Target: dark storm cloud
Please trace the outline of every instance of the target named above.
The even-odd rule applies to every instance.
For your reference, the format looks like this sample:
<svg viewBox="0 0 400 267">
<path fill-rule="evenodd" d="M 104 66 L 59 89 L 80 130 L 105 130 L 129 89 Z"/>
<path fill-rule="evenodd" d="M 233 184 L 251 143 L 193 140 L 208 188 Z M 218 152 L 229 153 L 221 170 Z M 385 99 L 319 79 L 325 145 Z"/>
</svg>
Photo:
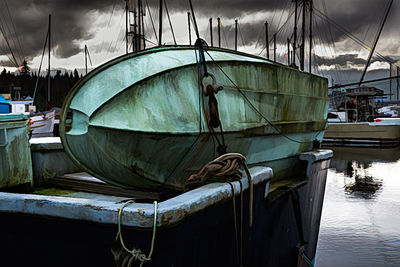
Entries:
<svg viewBox="0 0 400 267">
<path fill-rule="evenodd" d="M 9 61 L 0 61 L 0 66 L 5 67 L 15 67 L 14 64 Z"/>
<path fill-rule="evenodd" d="M 15 1 L 7 1 L 10 13 L 13 20 L 18 37 L 21 43 L 22 52 L 14 35 L 11 21 L 4 1 L 0 5 L 0 13 L 2 23 L 7 30 L 9 43 L 12 47 L 19 64 L 22 54 L 26 57 L 28 61 L 41 53 L 46 35 L 48 24 L 48 14 L 52 13 L 52 40 L 55 51 L 58 57 L 67 58 L 80 52 L 79 44 L 75 41 L 83 40 L 91 38 L 91 18 L 88 16 L 91 11 L 109 12 L 115 0 L 68 0 L 61 1 L 39 0 L 19 0 Z M 5 51 L 6 43 L 1 35 L 0 43 Z M 3 20 L 7 20 L 6 25 Z"/>
<path fill-rule="evenodd" d="M 114 3 L 120 10 L 124 5 L 124 1 L 120 0 L 15 0 L 7 0 L 14 21 L 24 54 L 28 60 L 41 53 L 46 33 L 49 13 L 53 14 L 53 39 L 56 55 L 63 58 L 67 58 L 81 52 L 79 45 L 84 40 L 91 39 L 94 31 L 93 26 L 93 16 L 89 16 L 91 11 L 110 14 Z M 193 0 L 193 5 L 198 18 L 205 18 L 214 17 L 214 25 L 216 25 L 216 16 L 222 17 L 224 35 L 222 39 L 223 46 L 227 42 L 232 48 L 234 33 L 232 26 L 235 18 L 246 18 L 246 24 L 239 21 L 241 32 L 238 45 L 242 45 L 242 38 L 246 45 L 258 42 L 264 42 L 263 23 L 268 19 L 270 23 L 270 38 L 278 29 L 278 21 L 282 25 L 286 18 L 281 11 L 294 10 L 292 0 L 249 0 L 245 1 L 233 0 Z M 316 13 L 321 11 L 352 34 L 371 45 L 384 14 L 387 0 L 337 0 L 333 1 L 321 0 L 314 0 Z M 316 15 L 314 28 L 315 42 L 326 44 L 331 41 L 336 42 L 347 40 L 348 36 Z M 398 35 L 396 25 L 400 24 L 399 4 L 395 2 L 393 6 L 377 50 L 381 51 L 382 47 L 393 53 L 399 52 L 395 41 L 392 46 L 386 39 Z M 187 0 L 167 0 L 170 12 L 188 12 L 190 8 Z M 287 38 L 292 38 L 293 21 L 289 21 L 281 30 L 278 35 L 278 43 L 285 44 Z M 346 41 L 346 49 L 364 49 L 353 41 Z M 252 18 L 254 13 L 269 11 L 269 16 L 265 18 Z M 0 4 L 0 17 L 7 18 L 6 9 Z M 147 0 L 154 9 L 158 7 L 158 0 Z M 4 39 L 0 37 L 0 42 L 5 49 Z M 354 62 L 358 62 L 356 57 L 353 57 Z M 217 37 L 214 32 L 214 43 Z M 204 30 L 207 25 L 201 25 Z"/>
<path fill-rule="evenodd" d="M 367 62 L 365 59 L 359 58 L 357 54 L 347 54 L 345 55 L 340 55 L 336 57 L 330 58 L 332 57 L 322 57 L 315 55 L 315 59 L 318 64 L 327 66 L 336 65 L 343 67 L 345 67 L 349 65 L 349 64 L 360 65 L 364 66 Z M 378 61 L 382 61 L 383 60 L 376 58 L 371 59 L 371 64 Z"/>
</svg>

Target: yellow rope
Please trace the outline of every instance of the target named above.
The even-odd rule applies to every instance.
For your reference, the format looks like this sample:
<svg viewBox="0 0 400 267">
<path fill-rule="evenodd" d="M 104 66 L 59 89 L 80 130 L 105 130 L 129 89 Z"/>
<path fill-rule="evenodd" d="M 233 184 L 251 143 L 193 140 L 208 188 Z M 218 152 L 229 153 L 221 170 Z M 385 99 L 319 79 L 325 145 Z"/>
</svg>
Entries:
<svg viewBox="0 0 400 267">
<path fill-rule="evenodd" d="M 147 257 L 144 253 L 142 253 L 140 249 L 135 249 L 129 250 L 126 246 L 123 240 L 121 228 L 121 220 L 123 209 L 129 205 L 136 202 L 132 201 L 134 200 L 130 200 L 125 203 L 119 210 L 118 215 L 118 232 L 116 238 L 120 240 L 121 245 L 125 251 L 132 255 L 129 260 L 127 264 L 127 266 L 131 266 L 131 265 L 135 259 L 141 262 L 140 265 L 141 266 L 146 262 L 151 261 L 151 257 L 153 253 L 156 233 L 157 219 L 157 208 L 158 204 L 155 200 L 153 204 L 154 206 L 154 214 L 153 229 L 153 233 L 151 243 L 151 248 L 149 253 Z"/>
</svg>

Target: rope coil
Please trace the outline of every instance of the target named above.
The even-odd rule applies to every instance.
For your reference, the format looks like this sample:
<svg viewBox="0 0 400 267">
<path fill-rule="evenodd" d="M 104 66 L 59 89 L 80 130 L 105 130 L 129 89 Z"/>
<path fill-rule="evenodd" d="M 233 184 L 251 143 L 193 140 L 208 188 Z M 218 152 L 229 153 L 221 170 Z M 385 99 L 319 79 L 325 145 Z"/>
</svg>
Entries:
<svg viewBox="0 0 400 267">
<path fill-rule="evenodd" d="M 249 227 L 252 227 L 253 221 L 253 183 L 251 175 L 249 170 L 245 162 L 246 161 L 246 157 L 239 153 L 227 153 L 223 155 L 206 164 L 197 174 L 194 174 L 189 177 L 186 182 L 186 187 L 190 188 L 199 186 L 203 185 L 208 182 L 229 181 L 229 177 L 233 181 L 240 180 L 242 174 L 240 170 L 240 166 L 244 168 L 248 180 L 249 188 Z M 232 193 L 234 198 L 234 191 L 233 193 Z"/>
</svg>

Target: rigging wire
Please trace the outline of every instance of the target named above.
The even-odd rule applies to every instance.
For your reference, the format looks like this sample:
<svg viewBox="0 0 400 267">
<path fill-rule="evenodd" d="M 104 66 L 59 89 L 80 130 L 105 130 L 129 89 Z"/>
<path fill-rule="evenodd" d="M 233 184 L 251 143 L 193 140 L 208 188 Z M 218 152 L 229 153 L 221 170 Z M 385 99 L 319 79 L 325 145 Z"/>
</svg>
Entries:
<svg viewBox="0 0 400 267">
<path fill-rule="evenodd" d="M 43 48 L 42 53 L 42 55 L 39 67 L 36 81 L 34 90 L 33 99 L 33 103 L 35 102 L 35 98 L 37 90 L 39 80 L 40 76 L 40 73 L 42 65 L 45 52 L 46 48 L 47 41 L 49 36 L 49 31 L 47 31 L 47 32 Z"/>
<path fill-rule="evenodd" d="M 241 28 L 239 22 L 238 25 L 238 29 L 240 34 L 243 47 L 245 50 L 246 47 L 242 33 Z"/>
<path fill-rule="evenodd" d="M 154 23 L 151 12 L 149 5 L 147 0 L 145 0 L 146 5 L 149 13 L 149 15 L 151 22 L 154 33 L 155 38 L 158 44 L 158 38 Z M 156 45 L 158 45 L 157 43 Z"/>
<path fill-rule="evenodd" d="M 18 47 L 19 45 L 20 52 L 22 56 L 22 59 L 25 59 L 25 55 L 24 55 L 22 47 L 18 36 L 14 22 L 10 12 L 9 7 L 6 0 L 3 0 L 3 1 L 5 4 L 8 14 L 8 15 L 10 18 L 13 29 L 15 34 L 15 38 L 17 39 Z"/>
<path fill-rule="evenodd" d="M 333 20 L 328 17 L 320 11 L 318 9 L 314 8 L 314 14 L 321 18 L 326 20 L 331 24 L 334 26 L 344 34 L 351 39 L 361 46 L 370 51 L 371 51 L 371 49 L 366 43 L 356 36 L 348 31 L 338 24 Z M 375 51 L 375 54 L 382 60 L 395 65 L 395 66 L 399 66 L 397 64 L 390 59 L 384 56 L 377 51 Z"/>
<path fill-rule="evenodd" d="M 167 5 L 165 0 L 164 1 L 165 8 L 169 23 L 171 29 L 172 37 L 173 35 L 174 44 L 177 45 L 177 44 L 174 32 L 171 21 Z"/>
<path fill-rule="evenodd" d="M 4 28 L 3 27 L 1 23 L 0 25 L 0 30 L 3 36 L 3 37 L 6 42 L 8 48 L 12 58 L 12 60 L 9 56 L 10 61 L 18 68 L 19 67 L 18 62 L 16 59 L 14 54 L 7 37 L 5 34 Z M 0 24 L 1 22 L 1 17 L 0 19 Z"/>
<path fill-rule="evenodd" d="M 231 78 L 226 73 L 222 68 L 214 59 L 206 49 L 205 51 L 209 57 L 210 57 L 213 62 L 223 74 L 225 76 L 244 98 L 248 103 L 253 110 L 270 125 L 277 133 L 278 134 L 293 142 L 301 144 L 304 143 L 310 144 L 310 141 L 299 141 L 292 138 L 284 134 L 269 120 L 257 109 L 247 96 Z M 318 131 L 317 135 L 315 137 L 317 139 L 318 135 L 323 131 Z"/>
</svg>

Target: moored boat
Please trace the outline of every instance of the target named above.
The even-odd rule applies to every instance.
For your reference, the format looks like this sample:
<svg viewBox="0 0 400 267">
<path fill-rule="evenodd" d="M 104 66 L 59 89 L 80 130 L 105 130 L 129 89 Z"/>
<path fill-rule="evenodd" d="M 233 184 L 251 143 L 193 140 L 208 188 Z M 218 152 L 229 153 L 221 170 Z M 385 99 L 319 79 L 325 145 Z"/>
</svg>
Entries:
<svg viewBox="0 0 400 267">
<path fill-rule="evenodd" d="M 182 190 L 186 179 L 215 157 L 216 141 L 221 140 L 221 132 L 214 133 L 208 126 L 209 109 L 206 102 L 209 97 L 203 96 L 200 84 L 203 80 L 197 47 L 191 46 L 156 48 L 122 56 L 99 67 L 80 80 L 67 97 L 61 115 L 60 134 L 66 151 L 75 163 L 91 174 L 114 185 L 152 190 L 170 189 Z M 311 149 L 315 140 L 321 141 L 325 127 L 328 103 L 326 79 L 255 56 L 225 49 L 209 48 L 204 55 L 209 74 L 215 75 L 215 81 L 204 79 L 205 86 L 213 82 L 223 90 L 216 95 L 223 132 L 223 139 L 228 147 L 228 152 L 238 152 L 247 157 L 247 164 L 275 166 L 274 175 L 290 175 L 296 155 Z"/>
</svg>

